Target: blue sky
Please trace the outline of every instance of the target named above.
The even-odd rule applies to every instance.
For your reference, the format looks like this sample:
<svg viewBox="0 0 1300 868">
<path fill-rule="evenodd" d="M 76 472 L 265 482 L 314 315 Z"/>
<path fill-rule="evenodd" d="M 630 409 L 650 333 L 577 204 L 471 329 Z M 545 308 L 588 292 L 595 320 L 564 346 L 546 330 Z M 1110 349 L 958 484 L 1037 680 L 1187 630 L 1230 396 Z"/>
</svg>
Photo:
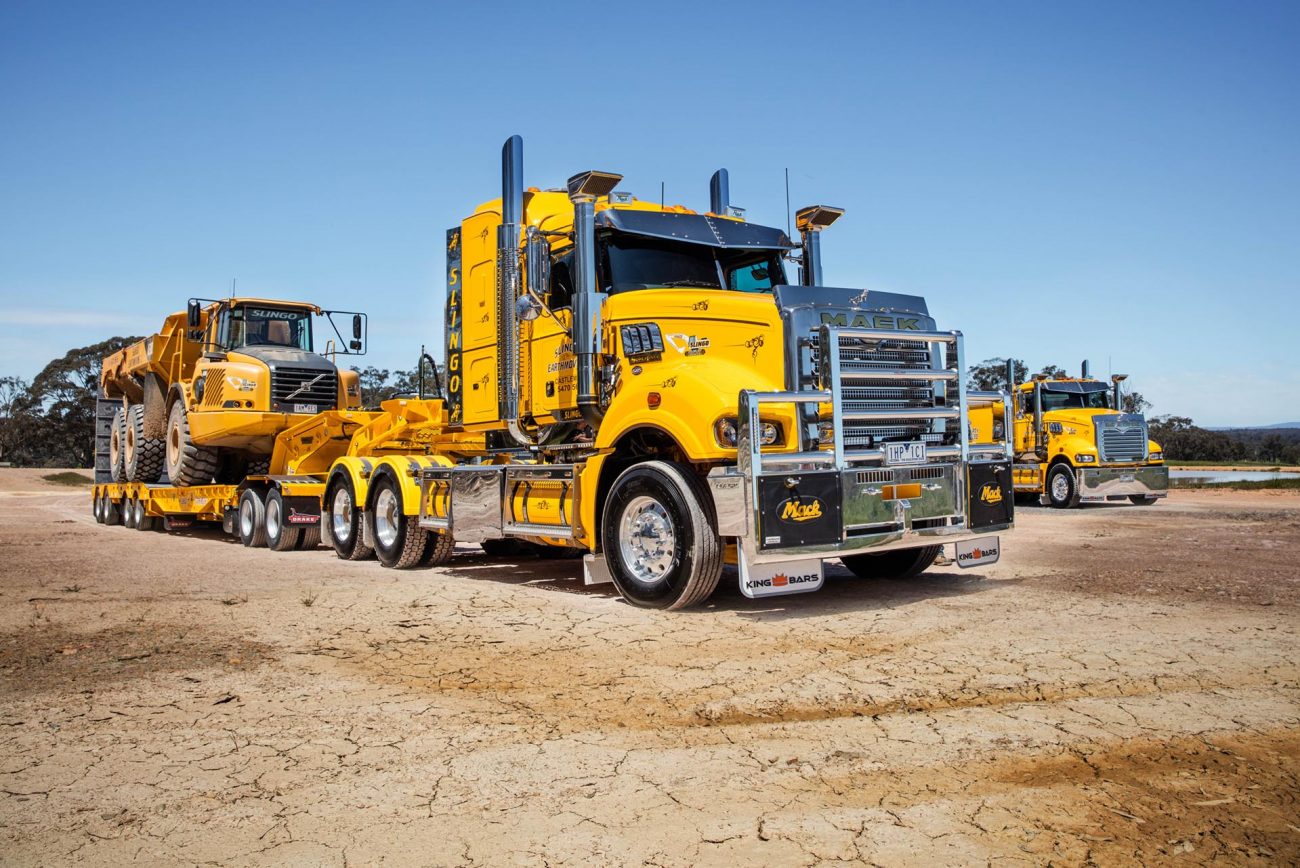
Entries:
<svg viewBox="0 0 1300 868">
<path fill-rule="evenodd" d="M 1014 354 L 1037 366 L 1093 359 L 1094 372 L 1125 371 L 1160 413 L 1188 414 L 1204 425 L 1263 424 L 1300 418 L 1300 378 L 1294 360 L 1300 272 L 1300 3 L 807 3 L 479 4 L 393 3 L 5 3 L 0 18 L 0 373 L 29 376 L 62 351 L 116 334 L 149 332 L 191 295 L 219 296 L 238 278 L 239 291 L 370 312 L 371 364 L 411 367 L 423 342 L 442 358 L 442 233 L 499 186 L 499 144 L 512 133 L 524 135 L 526 182 L 551 187 L 585 167 L 620 171 L 630 191 L 702 208 L 713 169 L 729 167 L 733 200 L 759 222 L 785 225 L 783 169 L 789 166 L 794 206 L 822 201 L 848 210 L 823 239 L 826 283 L 924 294 L 942 326 L 964 330 L 970 359 Z"/>
</svg>

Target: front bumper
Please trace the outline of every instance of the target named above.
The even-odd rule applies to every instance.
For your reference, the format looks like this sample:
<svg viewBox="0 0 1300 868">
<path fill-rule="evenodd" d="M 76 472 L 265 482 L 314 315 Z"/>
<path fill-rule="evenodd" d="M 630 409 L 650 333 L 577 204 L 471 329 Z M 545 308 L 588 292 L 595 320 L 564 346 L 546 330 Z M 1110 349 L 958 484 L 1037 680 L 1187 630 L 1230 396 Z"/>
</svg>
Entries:
<svg viewBox="0 0 1300 868">
<path fill-rule="evenodd" d="M 1081 502 L 1103 502 L 1114 499 L 1126 499 L 1131 496 L 1167 497 L 1169 485 L 1169 472 L 1167 467 L 1162 465 L 1150 465 L 1138 467 L 1118 468 L 1109 467 L 1081 468 L 1076 470 L 1076 482 Z"/>
</svg>

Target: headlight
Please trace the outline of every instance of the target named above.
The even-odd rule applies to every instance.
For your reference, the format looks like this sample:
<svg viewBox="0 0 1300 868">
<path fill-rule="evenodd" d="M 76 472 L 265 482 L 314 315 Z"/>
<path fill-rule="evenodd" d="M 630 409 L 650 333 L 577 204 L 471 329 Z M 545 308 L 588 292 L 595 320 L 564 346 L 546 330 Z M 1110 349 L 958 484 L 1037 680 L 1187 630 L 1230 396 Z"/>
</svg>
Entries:
<svg viewBox="0 0 1300 868">
<path fill-rule="evenodd" d="M 737 420 L 733 418 L 723 418 L 715 425 L 715 436 L 720 445 L 728 447 L 735 447 L 737 443 Z M 760 422 L 759 434 L 761 446 L 768 446 L 776 444 L 780 438 L 780 429 L 777 424 L 770 422 Z"/>
<path fill-rule="evenodd" d="M 1163 461 L 1163 451 L 1152 451 L 1149 455 L 1149 461 Z"/>
<path fill-rule="evenodd" d="M 1079 463 L 1095 463 L 1097 459 L 1094 455 L 1080 454 L 1075 456 L 1076 462 Z"/>
</svg>

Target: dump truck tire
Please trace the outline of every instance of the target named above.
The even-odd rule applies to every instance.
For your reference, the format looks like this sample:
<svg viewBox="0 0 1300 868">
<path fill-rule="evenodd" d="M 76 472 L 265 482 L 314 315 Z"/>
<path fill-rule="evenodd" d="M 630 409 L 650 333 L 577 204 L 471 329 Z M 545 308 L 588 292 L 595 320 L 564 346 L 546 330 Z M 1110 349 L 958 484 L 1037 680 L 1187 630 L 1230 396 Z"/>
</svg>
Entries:
<svg viewBox="0 0 1300 868">
<path fill-rule="evenodd" d="M 843 564 L 858 577 L 868 579 L 906 580 L 919 575 L 931 566 L 942 550 L 942 546 L 931 546 L 917 549 L 908 549 L 876 553 L 866 553 L 841 557 Z"/>
<path fill-rule="evenodd" d="M 172 405 L 168 420 L 166 447 L 166 469 L 171 484 L 178 486 L 193 486 L 210 484 L 217 470 L 218 456 L 214 449 L 196 446 L 191 440 L 187 411 L 182 401 L 178 401 Z"/>
<path fill-rule="evenodd" d="M 267 493 L 265 504 L 265 523 L 267 545 L 271 550 L 280 552 L 293 550 L 298 547 L 302 531 L 300 527 L 290 526 L 287 522 L 288 511 L 279 491 L 273 490 Z"/>
<path fill-rule="evenodd" d="M 145 420 L 144 406 L 134 404 L 127 412 L 125 422 L 124 474 L 126 480 L 133 482 L 153 483 L 158 481 L 162 473 L 166 457 L 165 439 L 149 438 L 144 436 Z"/>
<path fill-rule="evenodd" d="M 687 466 L 665 461 L 643 461 L 625 470 L 611 486 L 605 505 L 602 524 L 602 546 L 616 587 L 627 602 L 645 608 L 680 609 L 705 601 L 716 588 L 723 566 L 723 549 L 711 512 L 711 502 L 698 478 Z"/>
<path fill-rule="evenodd" d="M 125 480 L 124 452 L 125 438 L 125 413 L 124 409 L 119 408 L 114 415 L 110 430 L 110 447 L 109 451 L 110 465 L 110 475 L 113 482 L 121 482 Z"/>
<path fill-rule="evenodd" d="M 237 528 L 242 544 L 247 547 L 267 547 L 266 510 L 265 503 L 255 490 L 247 489 L 240 495 L 237 522 Z"/>
<path fill-rule="evenodd" d="M 1079 497 L 1073 469 L 1066 463 L 1058 463 L 1049 470 L 1047 478 L 1046 491 L 1050 505 L 1054 508 L 1067 509 L 1077 506 L 1079 502 Z"/>
<path fill-rule="evenodd" d="M 251 476 L 263 476 L 269 474 L 271 461 L 270 457 L 249 458 L 246 469 L 246 475 Z"/>
<path fill-rule="evenodd" d="M 354 489 L 350 480 L 343 476 L 336 479 L 327 490 L 327 494 L 323 505 L 321 523 L 329 522 L 329 538 L 337 556 L 345 560 L 364 560 L 374 555 L 374 549 L 364 543 L 362 523 L 363 512 L 357 508 Z"/>
<path fill-rule="evenodd" d="M 419 526 L 419 517 L 404 515 L 400 485 L 389 476 L 383 475 L 372 486 L 373 493 L 371 507 L 365 515 L 372 524 L 371 533 L 376 555 L 383 566 L 398 569 L 406 569 L 426 561 L 429 554 L 428 549 L 431 543 L 429 531 Z"/>
</svg>

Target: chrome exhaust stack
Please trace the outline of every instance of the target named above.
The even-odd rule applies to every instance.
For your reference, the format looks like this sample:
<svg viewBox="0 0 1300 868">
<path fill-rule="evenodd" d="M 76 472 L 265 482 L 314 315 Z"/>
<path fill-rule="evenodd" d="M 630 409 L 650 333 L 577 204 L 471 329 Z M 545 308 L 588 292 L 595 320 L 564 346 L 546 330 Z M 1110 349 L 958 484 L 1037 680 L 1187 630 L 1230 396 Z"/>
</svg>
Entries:
<svg viewBox="0 0 1300 868">
<path fill-rule="evenodd" d="M 1081 379 L 1090 379 L 1090 370 L 1089 361 L 1085 359 L 1081 364 Z"/>
<path fill-rule="evenodd" d="M 532 441 L 523 430 L 519 420 L 519 324 L 517 302 L 521 292 L 521 279 L 519 247 L 523 209 L 522 137 L 514 134 L 504 143 L 502 151 L 502 200 L 501 223 L 498 230 L 497 269 L 497 314 L 498 348 L 497 358 L 498 414 L 513 439 L 521 445 L 532 445 Z"/>
<path fill-rule="evenodd" d="M 831 225 L 844 214 L 844 209 L 829 206 L 816 205 L 803 208 L 796 213 L 795 222 L 801 236 L 802 251 L 801 272 L 801 285 L 812 287 L 822 285 L 822 273 L 820 251 L 820 232 Z"/>
<path fill-rule="evenodd" d="M 720 216 L 727 216 L 727 210 L 730 204 L 729 197 L 729 177 L 726 168 L 721 168 L 715 172 L 710 181 L 710 213 Z"/>
<path fill-rule="evenodd" d="M 594 429 L 603 416 L 597 381 L 597 371 L 602 353 L 599 317 L 603 294 L 599 292 L 596 275 L 596 245 L 594 211 L 596 199 L 609 194 L 623 178 L 619 174 L 595 171 L 587 171 L 570 177 L 567 184 L 568 194 L 574 206 L 573 325 L 572 335 L 577 365 L 577 406 L 583 417 Z"/>
<path fill-rule="evenodd" d="M 1005 377 L 1007 391 L 1016 407 L 1018 416 L 1019 403 L 1016 399 L 1015 364 L 1015 360 L 1011 358 L 1007 358 L 1005 368 Z"/>
<path fill-rule="evenodd" d="M 1123 374 L 1114 374 L 1111 376 L 1112 386 L 1112 393 L 1113 407 L 1116 411 L 1123 412 L 1122 399 L 1122 385 L 1129 375 Z"/>
</svg>

